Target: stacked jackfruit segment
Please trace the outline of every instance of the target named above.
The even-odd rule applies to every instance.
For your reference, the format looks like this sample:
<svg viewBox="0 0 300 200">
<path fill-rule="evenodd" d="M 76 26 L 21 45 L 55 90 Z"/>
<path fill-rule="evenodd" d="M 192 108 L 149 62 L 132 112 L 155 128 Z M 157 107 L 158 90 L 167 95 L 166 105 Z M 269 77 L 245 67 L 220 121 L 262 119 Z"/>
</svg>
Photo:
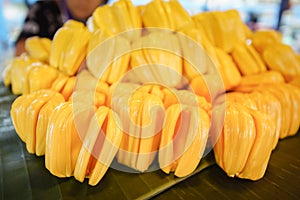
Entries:
<svg viewBox="0 0 300 200">
<path fill-rule="evenodd" d="M 224 169 L 229 176 L 234 176 L 256 180 L 260 179 L 264 175 L 272 150 L 275 149 L 279 139 L 282 139 L 296 134 L 299 128 L 300 123 L 299 106 L 299 98 L 300 92 L 299 88 L 288 84 L 284 84 L 276 83 L 276 84 L 265 86 L 260 86 L 250 93 L 232 92 L 226 95 L 227 102 L 224 128 L 222 133 L 214 148 L 217 163 Z M 233 158 L 243 159 L 238 161 Z"/>
<path fill-rule="evenodd" d="M 25 142 L 28 151 L 37 155 L 45 155 L 46 168 L 54 175 L 60 177 L 66 177 L 73 176 L 82 183 L 85 177 L 89 177 L 89 184 L 96 185 L 104 175 L 115 156 L 118 162 L 141 172 L 147 171 L 159 153 L 159 166 L 167 173 L 174 171 L 177 176 L 185 176 L 193 172 L 201 160 L 206 145 L 210 123 L 210 117 L 209 113 L 210 105 L 204 98 L 195 96 L 195 105 L 190 105 L 186 102 L 181 103 L 175 100 L 170 101 L 164 105 L 166 89 L 156 85 L 146 85 L 139 88 L 131 94 L 125 92 L 121 95 L 112 95 L 110 107 L 106 106 L 103 100 L 97 108 L 92 98 L 88 103 L 85 99 L 96 93 L 88 90 L 75 91 L 70 101 L 65 101 L 61 94 L 52 90 L 41 90 L 19 96 L 12 105 L 11 114 L 18 136 Z M 130 87 L 134 88 L 138 85 L 128 86 L 129 83 L 116 86 L 120 91 Z M 192 164 L 189 159 L 192 153 L 195 157 Z M 27 119 L 31 123 L 22 123 Z M 190 95 L 193 99 L 193 93 L 189 91 Z M 173 137 L 177 138 L 173 143 Z M 82 92 L 85 96 L 83 100 Z M 185 121 L 187 118 L 192 120 Z"/>
<path fill-rule="evenodd" d="M 178 177 L 187 176 L 195 170 L 204 155 L 205 149 L 213 148 L 217 164 L 231 177 L 237 177 L 255 180 L 262 178 L 267 168 L 269 159 L 279 140 L 296 134 L 300 124 L 300 56 L 295 53 L 291 47 L 282 43 L 282 34 L 273 30 L 250 31 L 242 21 L 237 11 L 233 10 L 200 13 L 192 16 L 175 0 L 154 0 L 143 6 L 135 7 L 130 0 L 120 0 L 110 5 L 102 6 L 95 10 L 87 26 L 77 21 L 69 20 L 57 32 L 52 40 L 36 37 L 26 39 L 26 53 L 13 59 L 4 72 L 4 84 L 11 87 L 13 93 L 20 96 L 12 103 L 11 116 L 17 133 L 29 152 L 39 156 L 45 155 L 46 168 L 54 175 L 60 177 L 74 176 L 80 182 L 89 177 L 89 184 L 96 185 L 102 178 L 114 159 L 118 163 L 141 172 L 147 171 L 157 161 L 158 167 L 168 174 L 172 172 Z"/>
</svg>

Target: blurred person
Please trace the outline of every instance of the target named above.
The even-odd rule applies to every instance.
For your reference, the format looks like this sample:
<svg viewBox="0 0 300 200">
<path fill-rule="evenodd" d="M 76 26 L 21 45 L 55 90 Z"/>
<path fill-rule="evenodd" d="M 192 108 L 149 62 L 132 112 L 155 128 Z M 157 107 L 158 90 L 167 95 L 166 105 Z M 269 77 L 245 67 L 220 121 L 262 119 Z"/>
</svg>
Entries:
<svg viewBox="0 0 300 200">
<path fill-rule="evenodd" d="M 281 22 L 283 13 L 287 10 L 289 10 L 291 7 L 291 1 L 289 0 L 281 0 L 279 8 L 279 10 L 277 22 L 276 30 L 280 30 Z"/>
<path fill-rule="evenodd" d="M 55 33 L 67 20 L 72 19 L 85 23 L 92 14 L 95 9 L 99 6 L 106 4 L 109 0 L 45 0 L 43 1 L 38 1 L 33 4 L 29 8 L 29 10 L 24 22 L 21 32 L 18 37 L 16 41 L 15 48 L 15 55 L 17 56 L 21 54 L 25 51 L 25 40 L 29 37 L 35 36 L 44 37 L 51 39 L 53 39 Z"/>
<path fill-rule="evenodd" d="M 259 18 L 257 13 L 251 12 L 249 14 L 249 19 L 247 23 L 248 27 L 253 31 L 257 30 L 258 28 L 258 18 Z"/>
</svg>

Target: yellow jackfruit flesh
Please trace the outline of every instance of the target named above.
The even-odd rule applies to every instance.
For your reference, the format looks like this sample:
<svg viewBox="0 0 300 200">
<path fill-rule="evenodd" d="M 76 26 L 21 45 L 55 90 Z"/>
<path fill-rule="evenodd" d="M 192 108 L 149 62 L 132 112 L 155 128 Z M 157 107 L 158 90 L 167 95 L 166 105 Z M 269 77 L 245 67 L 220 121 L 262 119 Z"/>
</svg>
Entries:
<svg viewBox="0 0 300 200">
<path fill-rule="evenodd" d="M 64 26 L 59 29 L 55 34 L 52 42 L 49 61 L 50 65 L 58 69 L 68 75 L 72 75 L 76 74 L 78 70 L 86 55 L 87 47 L 88 42 L 90 38 L 90 33 L 86 26 L 80 25 L 83 23 L 77 22 L 67 22 Z"/>
</svg>

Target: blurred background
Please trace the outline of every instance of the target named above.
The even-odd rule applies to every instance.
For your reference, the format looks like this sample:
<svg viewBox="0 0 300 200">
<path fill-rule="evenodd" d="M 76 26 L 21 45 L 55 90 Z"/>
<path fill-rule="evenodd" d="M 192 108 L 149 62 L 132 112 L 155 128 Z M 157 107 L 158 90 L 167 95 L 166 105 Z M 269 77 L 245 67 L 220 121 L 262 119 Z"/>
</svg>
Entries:
<svg viewBox="0 0 300 200">
<path fill-rule="evenodd" d="M 239 11 L 242 18 L 253 30 L 266 28 L 277 29 L 283 33 L 284 38 L 284 42 L 292 46 L 296 52 L 300 53 L 300 0 L 289 0 L 289 8 L 283 12 L 281 22 L 279 26 L 278 25 L 279 10 L 280 10 L 282 1 L 288 1 L 286 0 L 179 0 L 180 2 L 190 14 L 194 14 L 205 11 L 220 10 L 226 10 L 232 8 L 236 9 Z M 27 13 L 29 6 L 37 0 L 0 0 L 0 73 L 5 63 L 14 55 L 14 42 L 20 31 L 20 29 Z M 132 0 L 135 5 L 145 4 L 151 0 Z M 111 0 L 108 2 L 112 3 L 116 0 Z"/>
</svg>

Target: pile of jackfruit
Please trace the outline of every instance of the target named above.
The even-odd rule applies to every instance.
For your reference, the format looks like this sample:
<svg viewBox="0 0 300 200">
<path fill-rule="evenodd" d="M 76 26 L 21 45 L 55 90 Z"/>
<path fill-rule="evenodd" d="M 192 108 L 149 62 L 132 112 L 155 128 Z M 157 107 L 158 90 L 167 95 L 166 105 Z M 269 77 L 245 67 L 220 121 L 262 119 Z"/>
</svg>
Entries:
<svg viewBox="0 0 300 200">
<path fill-rule="evenodd" d="M 86 25 L 72 20 L 67 21 L 56 33 L 53 40 L 36 37 L 28 38 L 25 43 L 26 53 L 14 58 L 3 73 L 4 84 L 11 89 L 14 94 L 20 95 L 13 103 L 11 109 L 11 117 L 17 133 L 30 153 L 45 157 L 45 166 L 54 175 L 60 177 L 74 176 L 79 181 L 89 178 L 89 185 L 97 185 L 113 161 L 140 172 L 146 172 L 157 162 L 159 168 L 168 174 L 172 172 L 179 177 L 187 176 L 192 173 L 209 150 L 213 148 L 216 162 L 229 176 L 255 180 L 262 179 L 267 168 L 269 159 L 279 140 L 297 134 L 300 123 L 300 56 L 289 46 L 282 42 L 282 35 L 274 30 L 261 30 L 253 32 L 244 24 L 236 10 L 203 12 L 192 16 L 175 0 L 154 0 L 143 6 L 134 6 L 130 0 L 120 0 L 114 3 L 97 8 Z"/>
</svg>

